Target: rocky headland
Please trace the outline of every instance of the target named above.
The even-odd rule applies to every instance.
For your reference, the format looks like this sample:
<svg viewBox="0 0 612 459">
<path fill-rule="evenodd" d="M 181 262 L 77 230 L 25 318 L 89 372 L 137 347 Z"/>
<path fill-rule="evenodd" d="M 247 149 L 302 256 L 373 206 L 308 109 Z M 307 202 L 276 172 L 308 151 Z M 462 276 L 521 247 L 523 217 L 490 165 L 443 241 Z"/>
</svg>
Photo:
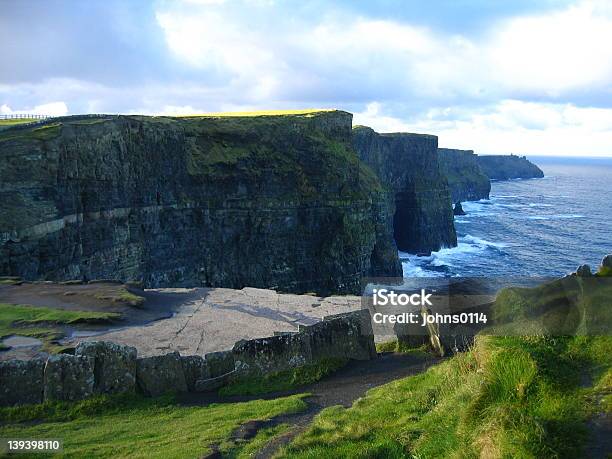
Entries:
<svg viewBox="0 0 612 459">
<path fill-rule="evenodd" d="M 367 127 L 352 128 L 352 114 L 343 111 L 323 110 L 278 114 L 211 115 L 184 117 L 160 117 L 109 115 L 86 115 L 55 118 L 33 124 L 13 126 L 0 131 L 0 275 L 51 281 L 107 279 L 125 282 L 136 281 L 149 288 L 180 287 L 268 288 L 293 293 L 315 292 L 320 295 L 358 293 L 362 277 L 402 276 L 397 249 L 412 253 L 427 253 L 456 245 L 452 202 L 488 198 L 489 179 L 537 176 L 538 167 L 519 157 L 479 157 L 470 151 L 438 149 L 436 136 L 404 133 L 380 134 Z"/>
<path fill-rule="evenodd" d="M 521 178 L 523 179 L 532 178 L 540 178 L 544 177 L 544 173 L 538 166 L 531 162 L 524 156 L 512 155 L 485 155 L 477 157 L 478 163 L 484 173 L 492 180 L 505 180 Z"/>
<path fill-rule="evenodd" d="M 466 150 L 439 148 L 438 151 L 441 169 L 443 173 L 447 178 L 453 202 L 471 201 L 489 198 L 490 188 L 491 188 L 489 176 L 485 174 L 479 164 L 477 155 L 471 150 Z"/>
<path fill-rule="evenodd" d="M 411 253 L 426 253 L 438 250 L 443 247 L 455 247 L 457 242 L 453 221 L 451 197 L 447 181 L 440 169 L 437 149 L 438 137 L 430 135 L 403 133 L 379 134 L 369 127 L 357 126 L 353 130 L 353 145 L 361 160 L 373 170 L 395 201 L 394 236 L 399 249 Z"/>
<path fill-rule="evenodd" d="M 476 201 L 482 199 L 488 199 L 491 187 L 490 180 L 505 180 L 521 178 L 540 178 L 545 175 L 539 167 L 523 157 L 512 155 L 477 155 L 471 150 L 466 150 L 438 148 L 441 170 L 447 178 L 453 202 L 470 201 Z"/>
</svg>

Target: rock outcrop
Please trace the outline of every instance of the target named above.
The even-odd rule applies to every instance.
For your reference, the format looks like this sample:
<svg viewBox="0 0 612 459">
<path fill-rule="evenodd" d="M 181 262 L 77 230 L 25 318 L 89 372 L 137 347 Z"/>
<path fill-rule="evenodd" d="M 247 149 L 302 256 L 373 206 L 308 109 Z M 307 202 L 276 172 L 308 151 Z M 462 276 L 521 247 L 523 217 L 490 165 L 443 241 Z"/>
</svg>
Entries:
<svg viewBox="0 0 612 459">
<path fill-rule="evenodd" d="M 0 275 L 17 275 L 27 280 L 106 279 L 143 281 L 146 287 L 183 286 L 262 287 L 294 292 L 342 293 L 358 291 L 361 276 L 402 276 L 393 235 L 393 204 L 370 169 L 362 165 L 351 145 L 351 114 L 339 111 L 324 111 L 293 115 L 240 117 L 201 117 L 87 116 L 58 118 L 33 126 L 0 131 Z M 434 174 L 431 179 L 417 180 L 399 190 L 400 215 L 408 228 L 399 232 L 402 247 L 422 251 L 454 244 L 446 187 L 438 182 L 437 164 L 430 154 L 436 139 L 430 137 L 422 154 L 411 157 L 405 169 Z"/>
<path fill-rule="evenodd" d="M 399 249 L 411 253 L 427 253 L 445 247 L 456 246 L 456 233 L 453 225 L 452 204 L 447 181 L 440 169 L 437 150 L 437 136 L 403 133 L 380 134 L 368 127 L 358 126 L 353 129 L 353 145 L 362 161 L 376 173 L 385 188 L 395 201 L 394 236 Z"/>
<path fill-rule="evenodd" d="M 459 216 L 466 215 L 466 214 L 462 207 L 461 202 L 458 201 L 454 206 L 453 210 L 453 214 L 456 216 Z"/>
<path fill-rule="evenodd" d="M 592 275 L 591 267 L 587 264 L 583 264 L 578 267 L 576 271 L 576 275 L 579 277 L 591 277 Z"/>
<path fill-rule="evenodd" d="M 528 160 L 525 156 L 507 155 L 482 155 L 477 157 L 477 161 L 483 172 L 492 180 L 504 180 L 520 178 L 539 178 L 544 177 L 544 173 L 539 167 Z"/>
<path fill-rule="evenodd" d="M 453 202 L 472 201 L 489 198 L 491 186 L 489 177 L 485 174 L 479 165 L 478 156 L 471 150 L 464 150 L 439 148 L 438 151 L 441 170 L 446 177 L 449 185 Z"/>
</svg>

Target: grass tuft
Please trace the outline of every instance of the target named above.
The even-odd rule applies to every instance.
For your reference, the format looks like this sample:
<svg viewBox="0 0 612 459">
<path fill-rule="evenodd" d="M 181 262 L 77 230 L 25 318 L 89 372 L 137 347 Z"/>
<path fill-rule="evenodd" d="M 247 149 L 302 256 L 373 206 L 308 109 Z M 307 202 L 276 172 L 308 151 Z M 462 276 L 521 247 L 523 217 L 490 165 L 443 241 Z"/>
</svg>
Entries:
<svg viewBox="0 0 612 459">
<path fill-rule="evenodd" d="M 43 343 L 44 349 L 51 352 L 61 350 L 54 342 L 63 337 L 63 331 L 57 326 L 78 323 L 93 323 L 108 322 L 120 318 L 120 314 L 114 313 L 91 312 L 85 311 L 73 311 L 25 305 L 4 304 L 0 302 L 0 339 L 13 335 L 25 336 L 40 339 Z"/>
<path fill-rule="evenodd" d="M 256 377 L 240 379 L 220 389 L 218 394 L 227 396 L 232 395 L 254 395 L 289 390 L 301 386 L 313 383 L 332 373 L 345 365 L 348 361 L 344 359 L 324 359 L 317 363 L 301 366 L 290 370 L 274 373 L 264 377 Z"/>
</svg>

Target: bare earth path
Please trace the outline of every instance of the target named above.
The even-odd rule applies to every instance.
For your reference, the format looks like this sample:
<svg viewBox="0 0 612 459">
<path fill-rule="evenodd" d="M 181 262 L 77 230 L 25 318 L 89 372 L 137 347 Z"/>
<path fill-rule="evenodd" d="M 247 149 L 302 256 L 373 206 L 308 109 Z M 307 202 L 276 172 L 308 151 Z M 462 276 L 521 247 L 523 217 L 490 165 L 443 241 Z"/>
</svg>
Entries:
<svg viewBox="0 0 612 459">
<path fill-rule="evenodd" d="M 307 400 L 309 407 L 307 411 L 289 415 L 283 415 L 267 421 L 251 422 L 240 427 L 234 432 L 233 439 L 238 442 L 254 437 L 260 429 L 284 423 L 292 425 L 289 430 L 266 445 L 255 457 L 260 458 L 268 458 L 302 432 L 309 426 L 315 416 L 324 408 L 337 405 L 349 407 L 370 389 L 404 377 L 419 374 L 432 365 L 441 362 L 439 358 L 386 353 L 371 361 L 351 362 L 345 367 L 330 376 L 310 385 L 301 387 L 297 390 L 273 393 L 257 396 L 244 396 L 222 397 L 215 394 L 186 394 L 180 399 L 183 403 L 193 405 L 206 405 L 212 403 L 223 403 L 245 401 L 256 399 L 270 399 L 297 393 L 310 393 L 311 395 Z M 220 453 L 214 452 L 207 457 L 221 457 Z"/>
</svg>

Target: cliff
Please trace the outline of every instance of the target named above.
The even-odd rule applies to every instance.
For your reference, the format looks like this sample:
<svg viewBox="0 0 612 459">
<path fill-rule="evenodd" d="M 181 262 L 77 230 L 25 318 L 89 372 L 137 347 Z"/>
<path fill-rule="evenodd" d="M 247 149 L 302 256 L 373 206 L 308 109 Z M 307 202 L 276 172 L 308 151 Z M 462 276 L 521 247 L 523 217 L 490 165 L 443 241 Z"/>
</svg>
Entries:
<svg viewBox="0 0 612 459">
<path fill-rule="evenodd" d="M 454 247 L 457 242 L 453 221 L 453 215 L 450 194 L 447 182 L 440 170 L 437 149 L 437 136 L 404 133 L 380 134 L 367 127 L 358 126 L 353 129 L 353 145 L 362 161 L 372 168 L 395 201 L 394 230 L 395 240 L 400 250 L 415 253 L 436 251 L 443 247 Z"/>
<path fill-rule="evenodd" d="M 528 160 L 524 156 L 520 157 L 515 155 L 492 155 L 488 156 L 477 156 L 479 166 L 488 177 L 493 180 L 505 180 L 519 178 L 540 178 L 544 176 L 543 171 L 537 166 Z"/>
<path fill-rule="evenodd" d="M 488 199 L 491 187 L 489 178 L 482 170 L 478 162 L 478 156 L 474 154 L 472 150 L 464 150 L 439 148 L 438 152 L 441 170 L 447 178 L 451 193 L 452 202 L 470 201 L 484 199 Z"/>
<path fill-rule="evenodd" d="M 55 119 L 35 126 L 14 127 L 0 132 L 0 274 L 47 280 L 92 279 L 142 280 L 147 287 L 182 286 L 263 287 L 295 292 L 358 292 L 360 276 L 402 276 L 393 235 L 393 205 L 374 174 L 361 164 L 351 145 L 351 114 L 339 111 L 323 111 L 280 116 L 204 117 L 84 116 Z"/>
</svg>

